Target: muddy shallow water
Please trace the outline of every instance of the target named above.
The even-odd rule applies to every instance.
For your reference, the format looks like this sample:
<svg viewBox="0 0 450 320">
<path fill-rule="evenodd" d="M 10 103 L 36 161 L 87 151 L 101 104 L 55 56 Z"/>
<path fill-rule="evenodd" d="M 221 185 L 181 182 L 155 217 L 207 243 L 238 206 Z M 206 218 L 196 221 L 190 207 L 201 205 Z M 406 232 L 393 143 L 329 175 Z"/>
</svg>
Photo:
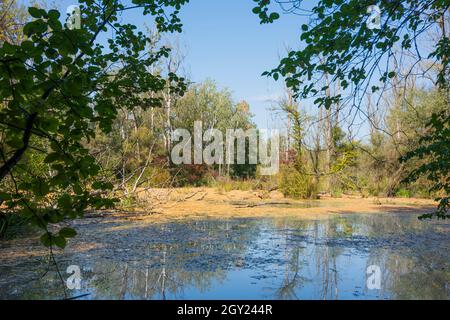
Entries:
<svg viewBox="0 0 450 320">
<path fill-rule="evenodd" d="M 110 218 L 80 220 L 74 224 L 80 235 L 72 240 L 64 253 L 55 254 L 64 280 L 70 276 L 65 269 L 70 265 L 78 265 L 81 271 L 81 289 L 67 290 L 68 297 L 84 295 L 81 299 L 448 299 L 450 295 L 450 223 L 444 221 L 420 222 L 415 214 L 390 214 L 342 214 L 316 220 L 292 217 L 276 218 L 247 218 L 190 220 L 159 223 L 148 223 Z M 49 264 L 35 239 L 0 242 L 0 299 L 60 299 L 64 297 L 63 287 L 56 271 Z"/>
</svg>

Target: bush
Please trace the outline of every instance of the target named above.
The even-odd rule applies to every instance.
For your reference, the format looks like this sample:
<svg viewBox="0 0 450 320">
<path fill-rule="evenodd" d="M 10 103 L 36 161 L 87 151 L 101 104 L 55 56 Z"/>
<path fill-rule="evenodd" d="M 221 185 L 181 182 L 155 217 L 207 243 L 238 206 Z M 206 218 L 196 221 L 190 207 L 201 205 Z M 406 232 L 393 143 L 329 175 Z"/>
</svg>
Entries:
<svg viewBox="0 0 450 320">
<path fill-rule="evenodd" d="M 397 197 L 406 198 L 410 198 L 411 196 L 411 195 L 410 191 L 404 188 L 402 188 L 398 190 L 395 195 Z"/>
<path fill-rule="evenodd" d="M 171 168 L 172 176 L 176 176 L 175 183 L 177 187 L 192 186 L 198 187 L 208 185 L 208 183 L 211 179 L 211 170 L 207 165 L 203 164 L 198 165 L 194 164 L 191 165 L 175 166 Z"/>
<path fill-rule="evenodd" d="M 285 166 L 281 168 L 279 179 L 279 187 L 284 196 L 287 197 L 299 199 L 306 199 L 317 198 L 317 187 L 313 180 L 311 176 L 301 172 L 294 168 L 289 166 Z"/>
<path fill-rule="evenodd" d="M 172 179 L 171 174 L 169 170 L 164 168 L 160 168 L 155 166 L 156 167 L 149 167 L 146 172 L 145 179 L 149 180 L 148 181 L 147 184 L 149 187 L 153 187 L 158 188 L 165 187 L 170 183 Z"/>
</svg>

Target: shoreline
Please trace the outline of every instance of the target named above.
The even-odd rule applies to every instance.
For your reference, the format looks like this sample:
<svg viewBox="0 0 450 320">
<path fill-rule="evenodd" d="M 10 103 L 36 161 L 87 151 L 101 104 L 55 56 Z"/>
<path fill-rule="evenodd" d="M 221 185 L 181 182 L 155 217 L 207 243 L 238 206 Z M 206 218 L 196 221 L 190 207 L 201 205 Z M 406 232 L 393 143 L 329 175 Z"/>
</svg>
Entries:
<svg viewBox="0 0 450 320">
<path fill-rule="evenodd" d="M 386 198 L 351 196 L 345 195 L 339 198 L 325 196 L 315 200 L 298 200 L 286 198 L 278 191 L 267 192 L 261 191 L 248 191 L 234 190 L 226 192 L 215 188 L 176 188 L 174 189 L 153 189 L 144 191 L 139 194 L 138 200 L 142 203 L 151 205 L 146 208 L 135 208 L 121 212 L 119 211 L 112 214 L 124 217 L 128 220 L 138 220 L 148 222 L 158 222 L 171 220 L 213 218 L 266 217 L 286 217 L 317 218 L 340 214 L 363 213 L 401 213 L 399 212 L 422 214 L 435 210 L 436 204 L 432 199 L 410 198 Z"/>
</svg>

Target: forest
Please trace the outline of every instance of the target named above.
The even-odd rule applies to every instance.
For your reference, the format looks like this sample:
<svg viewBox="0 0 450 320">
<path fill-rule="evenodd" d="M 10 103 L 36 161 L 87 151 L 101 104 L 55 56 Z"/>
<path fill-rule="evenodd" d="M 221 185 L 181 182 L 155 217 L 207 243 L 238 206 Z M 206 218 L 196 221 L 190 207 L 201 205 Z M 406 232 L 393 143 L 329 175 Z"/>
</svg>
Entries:
<svg viewBox="0 0 450 320">
<path fill-rule="evenodd" d="M 449 218 L 450 170 L 450 105 L 449 100 L 450 2 L 446 0 L 375 1 L 382 13 L 379 30 L 366 23 L 370 1 L 321 0 L 310 6 L 303 1 L 246 0 L 254 6 L 252 12 L 262 25 L 271 25 L 291 14 L 306 14 L 308 23 L 299 25 L 298 37 L 302 45 L 284 49 L 277 66 L 269 65 L 260 75 L 277 81 L 283 93 L 270 101 L 270 111 L 279 128 L 278 173 L 263 175 L 260 163 L 227 163 L 175 164 L 171 153 L 179 141 L 174 134 L 177 129 L 185 129 L 194 137 L 195 121 L 202 121 L 202 137 L 208 129 L 227 130 L 263 130 L 255 121 L 254 107 L 250 101 L 236 99 L 232 90 L 211 77 L 196 83 L 186 71 L 189 57 L 176 40 L 183 28 L 182 13 L 189 0 L 79 0 L 81 27 L 76 26 L 49 2 L 39 1 L 27 4 L 12 0 L 0 0 L 0 237 L 3 241 L 24 236 L 24 228 L 38 233 L 41 244 L 48 248 L 64 248 L 78 235 L 78 227 L 65 223 L 92 213 L 113 212 L 150 212 L 155 208 L 154 195 L 158 191 L 201 190 L 204 198 L 212 188 L 222 194 L 236 191 L 254 193 L 265 202 L 275 191 L 288 201 L 321 201 L 326 198 L 344 202 L 347 198 L 370 199 L 371 204 L 383 201 L 430 201 L 426 210 L 416 211 L 425 221 Z M 151 17 L 155 23 L 143 28 L 122 18 L 131 11 Z M 252 147 L 248 138 L 244 149 L 248 154 Z M 262 205 L 254 202 L 247 207 Z"/>
</svg>

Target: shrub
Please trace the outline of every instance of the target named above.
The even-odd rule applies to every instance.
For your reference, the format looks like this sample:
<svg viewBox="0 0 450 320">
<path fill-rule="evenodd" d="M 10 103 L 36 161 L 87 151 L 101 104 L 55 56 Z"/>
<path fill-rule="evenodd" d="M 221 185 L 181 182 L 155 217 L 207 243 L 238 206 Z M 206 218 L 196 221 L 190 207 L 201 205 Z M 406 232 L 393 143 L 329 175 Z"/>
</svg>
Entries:
<svg viewBox="0 0 450 320">
<path fill-rule="evenodd" d="M 402 188 L 398 190 L 395 195 L 396 197 L 407 198 L 411 197 L 411 195 L 410 191 L 404 188 Z"/>
<path fill-rule="evenodd" d="M 146 174 L 145 178 L 148 180 L 147 185 L 150 187 L 165 187 L 171 182 L 172 178 L 169 170 L 165 168 L 154 167 L 150 167 L 146 170 Z"/>
<path fill-rule="evenodd" d="M 311 176 L 299 171 L 293 167 L 289 166 L 285 166 L 281 168 L 279 179 L 279 187 L 284 196 L 292 198 L 301 199 L 308 199 L 317 197 L 317 187 L 313 181 Z"/>
</svg>

